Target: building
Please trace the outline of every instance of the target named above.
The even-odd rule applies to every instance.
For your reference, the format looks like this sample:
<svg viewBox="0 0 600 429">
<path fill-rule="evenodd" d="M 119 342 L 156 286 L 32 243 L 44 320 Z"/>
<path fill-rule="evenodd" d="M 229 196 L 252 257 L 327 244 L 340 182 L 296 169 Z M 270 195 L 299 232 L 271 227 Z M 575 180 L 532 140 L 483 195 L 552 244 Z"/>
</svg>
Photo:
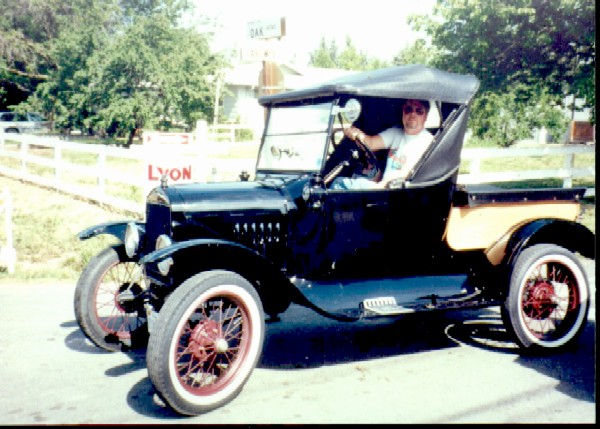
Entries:
<svg viewBox="0 0 600 429">
<path fill-rule="evenodd" d="M 223 100 L 219 115 L 222 121 L 230 123 L 239 123 L 261 132 L 264 124 L 264 109 L 257 103 L 261 88 L 260 78 L 263 65 L 262 61 L 248 63 L 242 63 L 232 68 L 225 70 L 223 79 L 224 87 Z M 305 67 L 301 67 L 291 64 L 279 64 L 282 80 L 282 91 L 298 89 L 327 81 L 353 72 L 348 70 Z"/>
</svg>

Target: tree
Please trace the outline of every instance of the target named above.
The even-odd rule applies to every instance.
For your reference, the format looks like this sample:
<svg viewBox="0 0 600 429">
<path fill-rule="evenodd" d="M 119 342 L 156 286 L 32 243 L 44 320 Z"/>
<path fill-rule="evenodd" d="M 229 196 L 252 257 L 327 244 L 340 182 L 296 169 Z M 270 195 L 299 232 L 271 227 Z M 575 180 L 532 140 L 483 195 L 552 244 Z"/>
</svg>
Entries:
<svg viewBox="0 0 600 429">
<path fill-rule="evenodd" d="M 585 100 L 586 107 L 595 107 L 594 83 L 595 75 L 595 6 L 593 0 L 512 0 L 500 1 L 478 0 L 438 0 L 432 16 L 413 16 L 409 21 L 416 30 L 424 30 L 431 37 L 432 43 L 439 51 L 434 64 L 438 67 L 464 73 L 473 73 L 481 79 L 481 93 L 502 91 L 517 83 L 526 84 L 531 97 L 537 97 L 544 91 L 560 104 L 566 95 L 574 95 Z"/>
<path fill-rule="evenodd" d="M 0 0 L 0 9 L 2 13 L 0 17 L 0 105 L 4 106 L 17 104 L 32 94 L 38 84 L 48 79 L 48 72 L 54 68 L 55 64 L 48 52 L 50 43 L 58 34 L 60 30 L 59 21 L 61 16 L 67 16 L 72 12 L 71 2 L 67 0 Z"/>
<path fill-rule="evenodd" d="M 94 59 L 95 53 L 105 50 L 111 39 L 117 34 L 116 19 L 120 13 L 118 5 L 115 1 L 71 0 L 72 8 L 70 13 L 60 17 L 58 22 L 60 30 L 57 36 L 49 42 L 48 53 L 55 65 L 49 72 L 47 78 L 36 87 L 35 93 L 19 106 L 20 109 L 46 112 L 54 121 L 56 127 L 68 129 L 80 129 L 87 132 L 92 132 L 88 119 L 94 113 L 94 106 L 90 105 L 89 95 L 94 86 L 90 78 L 90 71 L 99 67 Z"/>
<path fill-rule="evenodd" d="M 89 95 L 96 112 L 90 119 L 94 126 L 119 134 L 128 133 L 128 145 L 132 142 L 136 130 L 149 123 L 157 125 L 157 119 L 172 120 L 183 120 L 190 127 L 198 119 L 212 116 L 214 93 L 206 78 L 215 74 L 222 64 L 220 59 L 210 53 L 207 41 L 198 34 L 171 26 L 167 16 L 159 14 L 148 17 L 138 18 L 116 41 L 94 58 L 97 66 L 90 70 L 93 87 Z"/>
<path fill-rule="evenodd" d="M 413 44 L 398 52 L 391 62 L 395 65 L 417 64 L 430 65 L 434 62 L 436 55 L 436 51 L 434 47 L 428 45 L 426 41 L 422 39 L 418 39 Z"/>
<path fill-rule="evenodd" d="M 336 43 L 334 39 L 332 39 L 328 47 L 326 40 L 322 37 L 318 48 L 310 54 L 310 59 L 309 63 L 314 67 L 329 68 L 337 68 L 337 63 L 338 49 Z"/>
<path fill-rule="evenodd" d="M 335 40 L 332 40 L 328 46 L 324 36 L 321 40 L 318 48 L 310 54 L 310 65 L 315 67 L 330 68 L 336 68 L 348 70 L 370 70 L 389 66 L 386 62 L 378 59 L 372 59 L 366 54 L 358 50 L 354 45 L 350 37 L 346 36 L 345 45 L 343 50 L 338 53 L 338 48 Z"/>
<path fill-rule="evenodd" d="M 48 72 L 46 80 L 37 86 L 34 94 L 18 108 L 51 112 L 57 126 L 68 129 L 80 129 L 88 133 L 127 137 L 127 145 L 131 144 L 138 129 L 145 126 L 158 127 L 165 121 L 184 122 L 190 129 L 199 118 L 211 118 L 215 92 L 209 79 L 225 64 L 223 58 L 210 52 L 207 37 L 178 25 L 181 14 L 189 5 L 188 0 L 72 0 L 71 13 L 59 18 L 58 35 L 49 42 L 48 54 L 54 65 Z"/>
<path fill-rule="evenodd" d="M 555 141 L 560 139 L 567 125 L 568 120 L 545 89 L 538 98 L 529 98 L 527 86 L 519 83 L 509 86 L 505 91 L 499 92 L 489 91 L 474 100 L 470 124 L 475 136 L 501 147 L 508 147 L 520 140 L 530 137 L 532 129 L 545 127 Z"/>
</svg>

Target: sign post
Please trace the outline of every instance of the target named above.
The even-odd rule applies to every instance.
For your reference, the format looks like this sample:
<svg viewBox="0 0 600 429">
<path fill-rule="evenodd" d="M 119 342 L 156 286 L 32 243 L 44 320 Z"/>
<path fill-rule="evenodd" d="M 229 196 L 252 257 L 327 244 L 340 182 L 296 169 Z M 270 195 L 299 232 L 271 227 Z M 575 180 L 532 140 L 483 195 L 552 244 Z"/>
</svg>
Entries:
<svg viewBox="0 0 600 429">
<path fill-rule="evenodd" d="M 275 40 L 279 41 L 286 34 L 286 22 L 284 17 L 279 18 L 271 18 L 250 22 L 248 25 L 248 35 L 250 39 L 262 39 L 265 41 L 263 49 L 266 53 L 262 60 L 263 67 L 259 77 L 259 95 L 274 94 L 280 92 L 284 89 L 284 77 L 277 63 L 277 58 L 268 56 L 269 50 Z"/>
</svg>

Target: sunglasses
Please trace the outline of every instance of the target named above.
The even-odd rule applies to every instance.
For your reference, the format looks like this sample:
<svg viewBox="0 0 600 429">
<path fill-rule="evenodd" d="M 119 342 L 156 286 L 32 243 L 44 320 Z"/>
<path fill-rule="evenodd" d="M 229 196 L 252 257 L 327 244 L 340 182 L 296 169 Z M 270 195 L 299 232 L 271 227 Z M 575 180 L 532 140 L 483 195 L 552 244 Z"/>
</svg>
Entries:
<svg viewBox="0 0 600 429">
<path fill-rule="evenodd" d="M 417 115 L 421 116 L 425 114 L 425 109 L 422 107 L 417 107 L 413 108 L 413 106 L 409 105 L 405 105 L 403 108 L 403 113 L 407 115 L 413 113 L 413 110 Z"/>
</svg>

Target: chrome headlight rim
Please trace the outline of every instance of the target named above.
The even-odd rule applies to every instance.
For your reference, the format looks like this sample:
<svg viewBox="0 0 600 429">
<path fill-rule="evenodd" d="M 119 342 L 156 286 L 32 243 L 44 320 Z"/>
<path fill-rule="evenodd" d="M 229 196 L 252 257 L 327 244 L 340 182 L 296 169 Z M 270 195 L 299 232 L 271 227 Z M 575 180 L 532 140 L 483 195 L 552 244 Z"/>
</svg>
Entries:
<svg viewBox="0 0 600 429">
<path fill-rule="evenodd" d="M 172 245 L 173 243 L 173 239 L 172 241 L 171 237 L 166 234 L 162 234 L 157 237 L 157 238 L 155 242 L 155 250 L 159 250 Z"/>
<path fill-rule="evenodd" d="M 173 243 L 171 237 L 165 234 L 162 234 L 157 237 L 155 244 L 155 250 L 159 250 L 171 246 Z M 157 267 L 162 276 L 167 276 L 173 263 L 173 259 L 169 257 L 157 263 Z"/>
<path fill-rule="evenodd" d="M 140 231 L 138 227 L 135 223 L 131 222 L 127 224 L 124 239 L 124 245 L 126 254 L 129 258 L 133 258 L 136 254 L 138 252 L 140 240 Z"/>
</svg>

